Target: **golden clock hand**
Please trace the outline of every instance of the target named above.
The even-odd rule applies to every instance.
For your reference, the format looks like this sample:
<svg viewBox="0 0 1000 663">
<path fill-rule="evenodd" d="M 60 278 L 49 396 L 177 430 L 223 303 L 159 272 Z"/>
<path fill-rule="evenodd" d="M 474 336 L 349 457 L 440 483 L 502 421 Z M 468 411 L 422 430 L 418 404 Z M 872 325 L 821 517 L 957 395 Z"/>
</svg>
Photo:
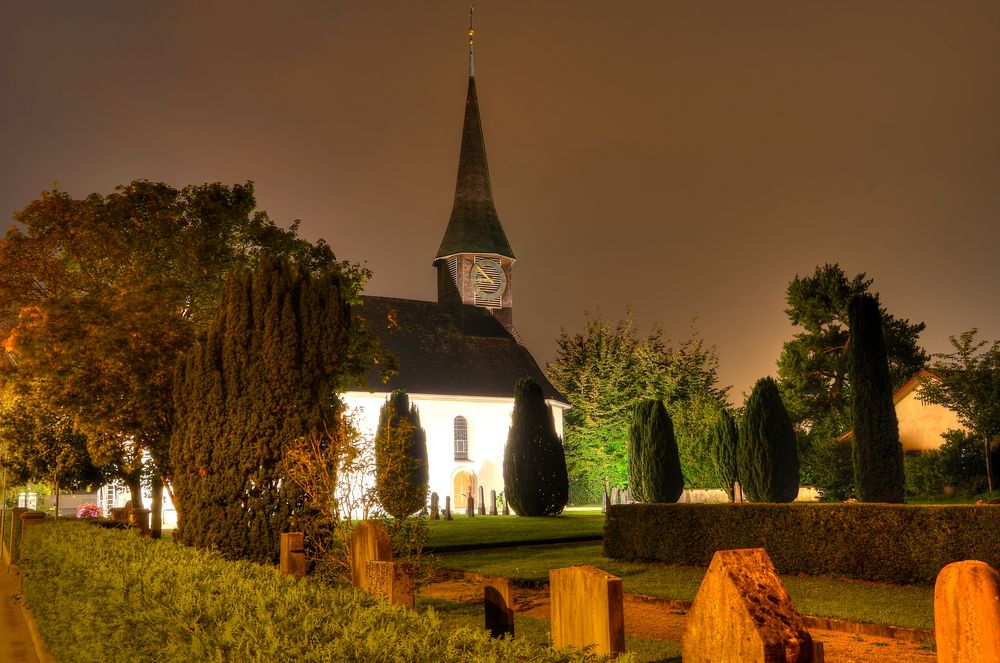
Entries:
<svg viewBox="0 0 1000 663">
<path fill-rule="evenodd" d="M 474 266 L 476 270 L 478 270 L 480 274 L 482 274 L 491 284 L 495 284 L 494 280 L 483 270 L 481 266 L 477 264 L 477 265 Z"/>
</svg>

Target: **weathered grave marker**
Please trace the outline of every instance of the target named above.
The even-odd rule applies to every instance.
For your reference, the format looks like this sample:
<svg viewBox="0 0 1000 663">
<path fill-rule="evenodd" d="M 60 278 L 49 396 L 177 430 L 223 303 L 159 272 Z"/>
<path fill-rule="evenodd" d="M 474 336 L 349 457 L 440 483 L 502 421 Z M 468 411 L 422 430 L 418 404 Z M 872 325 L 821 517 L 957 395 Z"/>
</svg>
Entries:
<svg viewBox="0 0 1000 663">
<path fill-rule="evenodd" d="M 381 523 L 366 520 L 362 520 L 356 524 L 351 534 L 351 570 L 353 587 L 368 591 L 368 576 L 367 567 L 373 561 L 392 561 L 391 541 L 384 527 Z"/>
<path fill-rule="evenodd" d="M 490 515 L 495 516 L 497 515 L 497 498 L 495 490 L 491 490 L 490 497 Z"/>
<path fill-rule="evenodd" d="M 595 645 L 594 654 L 615 656 L 625 650 L 623 593 L 621 579 L 589 565 L 571 567 L 551 570 L 549 574 L 550 582 L 551 624 L 553 647 L 558 649 L 570 646 L 577 647 Z"/>
<path fill-rule="evenodd" d="M 934 597 L 935 637 L 938 663 L 984 663 L 1000 661 L 1000 572 L 982 561 L 968 560 L 948 564 L 939 573 L 935 584 Z"/>
<path fill-rule="evenodd" d="M 445 506 L 445 520 L 452 520 L 451 503 L 451 497 L 446 495 Z"/>
<path fill-rule="evenodd" d="M 764 548 L 716 551 L 688 615 L 682 646 L 684 663 L 814 663 L 812 639 L 801 616 L 795 608 Z"/>
<path fill-rule="evenodd" d="M 431 519 L 436 520 L 440 519 L 439 506 L 439 495 L 435 492 L 431 492 Z"/>
<path fill-rule="evenodd" d="M 510 515 L 509 504 L 504 495 L 501 495 L 502 509 L 502 513 L 505 517 Z"/>
<path fill-rule="evenodd" d="M 505 635 L 514 636 L 514 607 L 511 583 L 509 579 L 500 577 L 487 577 L 484 581 L 484 599 L 485 627 L 493 638 L 501 638 Z"/>
<path fill-rule="evenodd" d="M 393 605 L 401 605 L 411 610 L 414 606 L 414 570 L 411 563 L 373 560 L 368 563 L 367 570 L 368 592 L 374 596 L 388 600 Z"/>
<path fill-rule="evenodd" d="M 466 512 L 466 516 L 471 518 L 475 516 L 475 503 L 474 499 L 471 494 L 467 496 Z"/>
<path fill-rule="evenodd" d="M 304 534 L 300 532 L 280 533 L 280 563 L 279 567 L 281 575 L 290 575 L 303 578 L 306 574 L 306 560 L 304 548 Z"/>
<path fill-rule="evenodd" d="M 483 486 L 479 486 L 479 498 L 478 515 L 485 516 L 486 514 L 485 507 L 485 503 L 484 490 Z"/>
</svg>

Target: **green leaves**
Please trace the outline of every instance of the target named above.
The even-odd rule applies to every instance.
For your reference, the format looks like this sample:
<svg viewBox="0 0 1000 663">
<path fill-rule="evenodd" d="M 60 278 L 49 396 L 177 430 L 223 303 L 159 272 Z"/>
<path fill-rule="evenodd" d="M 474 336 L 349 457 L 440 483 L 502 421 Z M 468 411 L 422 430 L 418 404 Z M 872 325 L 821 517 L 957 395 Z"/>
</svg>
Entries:
<svg viewBox="0 0 1000 663">
<path fill-rule="evenodd" d="M 376 469 L 376 489 L 379 501 L 387 513 L 398 519 L 403 519 L 420 510 L 427 504 L 429 472 L 425 430 L 421 429 L 419 413 L 415 405 L 411 405 L 405 391 L 397 390 L 391 394 L 381 409 L 375 443 Z"/>
</svg>

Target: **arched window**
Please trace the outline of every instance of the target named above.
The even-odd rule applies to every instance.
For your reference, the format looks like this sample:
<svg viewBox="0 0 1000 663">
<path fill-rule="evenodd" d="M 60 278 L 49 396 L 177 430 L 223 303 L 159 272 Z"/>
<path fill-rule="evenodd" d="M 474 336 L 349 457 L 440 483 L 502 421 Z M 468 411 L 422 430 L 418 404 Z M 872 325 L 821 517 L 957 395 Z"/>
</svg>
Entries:
<svg viewBox="0 0 1000 663">
<path fill-rule="evenodd" d="M 457 416 L 454 420 L 454 456 L 455 460 L 468 460 L 468 427 L 467 420 L 462 416 Z"/>
</svg>

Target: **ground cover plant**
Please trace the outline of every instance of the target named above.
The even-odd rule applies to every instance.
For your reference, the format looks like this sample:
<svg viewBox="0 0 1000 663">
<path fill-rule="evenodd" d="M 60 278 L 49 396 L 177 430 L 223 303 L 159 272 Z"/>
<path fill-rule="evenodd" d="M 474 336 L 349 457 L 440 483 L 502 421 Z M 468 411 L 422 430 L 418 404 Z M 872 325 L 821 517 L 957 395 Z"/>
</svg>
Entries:
<svg viewBox="0 0 1000 663">
<path fill-rule="evenodd" d="M 394 608 L 355 591 L 281 576 L 275 568 L 247 562 L 225 560 L 216 554 L 138 537 L 134 532 L 108 530 L 77 521 L 63 521 L 30 528 L 26 536 L 22 565 L 24 596 L 55 659 L 76 662 L 140 660 L 201 661 L 348 660 L 381 661 L 569 661 L 589 658 L 577 652 L 558 653 L 523 640 L 492 641 L 481 628 L 445 629 L 437 614 Z"/>
<path fill-rule="evenodd" d="M 590 538 L 600 538 L 603 534 L 605 518 L 599 509 L 584 511 L 564 511 L 561 515 L 535 518 L 511 516 L 479 516 L 472 518 L 457 515 L 450 521 L 442 519 L 430 522 L 430 535 L 426 546 L 431 549 L 458 547 L 513 545 L 528 542 L 538 542 Z"/>
<path fill-rule="evenodd" d="M 487 575 L 496 575 L 535 585 L 548 583 L 548 570 L 578 564 L 590 564 L 622 578 L 624 591 L 663 598 L 693 601 L 707 568 L 703 567 L 617 561 L 604 557 L 599 542 L 568 546 L 532 547 L 443 554 L 437 559 L 440 567 Z M 929 585 L 902 585 L 856 581 L 835 577 L 782 574 L 781 578 L 799 611 L 804 614 L 853 621 L 921 629 L 933 629 L 933 587 Z"/>
</svg>

